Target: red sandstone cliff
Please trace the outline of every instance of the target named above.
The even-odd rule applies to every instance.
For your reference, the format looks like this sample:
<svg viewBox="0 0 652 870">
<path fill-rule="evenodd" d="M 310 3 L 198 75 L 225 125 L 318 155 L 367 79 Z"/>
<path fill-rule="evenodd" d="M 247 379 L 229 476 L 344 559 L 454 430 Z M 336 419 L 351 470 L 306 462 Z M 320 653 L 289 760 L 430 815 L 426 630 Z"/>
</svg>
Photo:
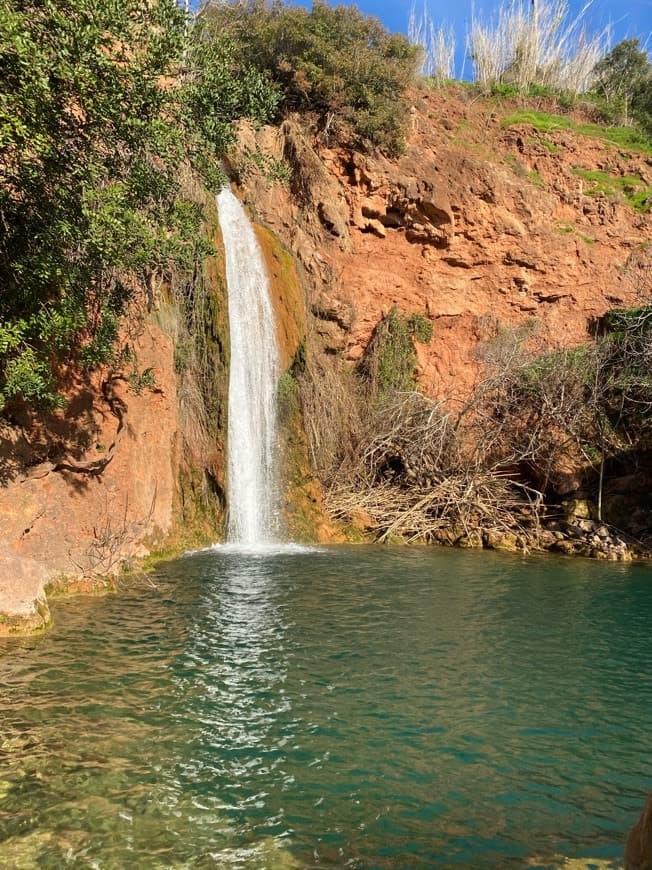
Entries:
<svg viewBox="0 0 652 870">
<path fill-rule="evenodd" d="M 432 395 L 442 397 L 467 393 L 477 375 L 476 347 L 496 323 L 515 325 L 535 317 L 542 340 L 550 347 L 575 345 L 585 339 L 590 322 L 610 308 L 630 304 L 636 296 L 622 269 L 630 254 L 651 239 L 652 216 L 635 211 L 623 197 L 586 194 L 590 186 L 576 171 L 603 170 L 615 178 L 632 175 L 652 184 L 652 158 L 564 128 L 540 134 L 531 124 L 505 126 L 505 118 L 516 108 L 513 103 L 476 99 L 461 87 L 415 91 L 408 145 L 404 156 L 395 161 L 328 148 L 307 138 L 296 121 L 287 121 L 281 129 L 241 130 L 240 150 L 258 149 L 290 165 L 292 179 L 285 187 L 250 169 L 242 180 L 243 193 L 259 217 L 281 237 L 303 267 L 314 324 L 323 348 L 353 361 L 360 357 L 379 318 L 395 305 L 404 312 L 423 312 L 433 321 L 434 337 L 428 346 L 419 348 L 422 385 Z"/>
<path fill-rule="evenodd" d="M 69 385 L 72 400 L 66 412 L 59 415 L 47 435 L 30 426 L 2 426 L 2 482 L 0 489 L 0 525 L 2 532 L 0 563 L 4 610 L 29 618 L 35 628 L 48 616 L 42 587 L 64 574 L 89 578 L 114 572 L 124 558 L 146 552 L 142 540 L 159 538 L 171 529 L 178 445 L 175 379 L 172 340 L 150 324 L 137 341 L 140 363 L 156 372 L 156 390 L 137 395 L 123 380 L 110 384 L 110 395 L 105 396 L 97 379 Z M 85 470 L 87 466 L 102 465 L 109 450 L 113 454 L 100 474 Z M 83 425 L 85 444 L 75 435 Z"/>
<path fill-rule="evenodd" d="M 652 184 L 652 158 L 562 128 L 542 135 L 530 125 L 504 125 L 513 104 L 474 99 L 465 89 L 452 87 L 449 91 L 416 91 L 406 154 L 397 161 L 330 148 L 308 137 L 297 121 L 255 131 L 243 125 L 232 165 L 240 170 L 240 188 L 254 215 L 278 236 L 300 267 L 317 348 L 359 360 L 378 320 L 395 305 L 405 313 L 419 312 L 433 321 L 434 340 L 419 349 L 420 379 L 427 392 L 436 397 L 464 397 L 478 375 L 477 345 L 498 324 L 515 325 L 535 317 L 541 337 L 550 346 L 571 346 L 585 339 L 590 322 L 608 309 L 633 302 L 635 294 L 622 269 L 631 253 L 651 239 L 652 217 L 635 211 L 621 196 L 588 195 L 580 171 L 602 170 L 615 178 L 633 176 Z M 154 371 L 156 388 L 139 392 L 120 379 L 104 390 L 100 380 L 70 385 L 70 405 L 41 445 L 37 426 L 5 426 L 1 433 L 0 527 L 0 630 L 12 630 L 11 612 L 28 627 L 42 626 L 49 618 L 43 589 L 60 575 L 92 578 L 163 541 L 188 508 L 179 479 L 184 434 L 178 411 L 184 400 L 176 377 L 173 339 L 150 321 L 136 342 L 140 368 Z M 289 364 L 304 327 L 298 283 L 286 280 L 290 267 L 282 247 L 261 235 L 273 275 L 285 363 Z M 300 461 L 295 472 L 306 505 L 318 513 L 318 499 Z M 99 475 L 67 470 L 65 461 L 99 463 L 109 450 L 112 458 Z M 200 488 L 212 480 L 219 489 L 222 470 L 217 450 L 209 475 L 199 481 Z M 275 161 L 291 170 L 285 185 L 269 176 Z M 247 151 L 269 156 L 262 161 L 241 161 Z"/>
</svg>

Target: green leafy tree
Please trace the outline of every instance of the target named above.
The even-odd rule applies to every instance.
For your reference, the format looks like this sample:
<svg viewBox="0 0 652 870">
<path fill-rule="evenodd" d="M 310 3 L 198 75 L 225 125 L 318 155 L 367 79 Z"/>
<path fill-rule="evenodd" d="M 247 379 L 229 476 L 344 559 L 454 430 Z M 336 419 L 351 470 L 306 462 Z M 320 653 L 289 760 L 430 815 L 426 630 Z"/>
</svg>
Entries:
<svg viewBox="0 0 652 870">
<path fill-rule="evenodd" d="M 193 161 L 209 183 L 215 185 L 225 180 L 219 169 L 219 162 L 234 139 L 233 120 L 240 118 L 248 118 L 261 122 L 272 119 L 276 114 L 282 97 L 278 86 L 273 83 L 268 73 L 245 61 L 236 41 L 226 33 L 213 34 L 203 18 L 199 18 L 192 29 L 185 59 L 181 92 L 179 97 L 188 138 L 194 141 L 192 151 Z"/>
<path fill-rule="evenodd" d="M 154 273 L 164 274 L 174 265 L 187 266 L 206 249 L 200 238 L 201 209 L 184 197 L 180 179 L 183 167 L 195 166 L 215 185 L 221 178 L 216 162 L 232 139 L 231 121 L 244 115 L 264 120 L 274 112 L 279 97 L 263 73 L 243 68 L 231 42 L 206 43 L 201 28 L 189 28 L 184 13 L 172 0 L 0 0 L 0 345 L 0 405 L 15 397 L 42 404 L 60 404 L 56 374 L 62 362 L 93 366 L 111 359 L 121 318 L 136 290 Z"/>
<path fill-rule="evenodd" d="M 649 130 L 652 130 L 652 67 L 647 54 L 640 46 L 638 39 L 630 39 L 619 42 L 595 67 L 597 93 L 604 99 L 611 110 L 616 112 L 626 121 L 633 117 Z"/>
</svg>

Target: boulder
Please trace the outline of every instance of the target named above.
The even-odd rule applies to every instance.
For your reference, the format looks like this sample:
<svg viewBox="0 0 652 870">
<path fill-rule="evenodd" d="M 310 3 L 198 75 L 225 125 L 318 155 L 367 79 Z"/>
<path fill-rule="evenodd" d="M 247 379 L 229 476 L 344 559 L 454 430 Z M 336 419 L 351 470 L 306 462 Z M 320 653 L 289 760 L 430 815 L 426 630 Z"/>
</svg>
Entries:
<svg viewBox="0 0 652 870">
<path fill-rule="evenodd" d="M 320 219 L 325 227 L 334 235 L 340 238 L 348 238 L 347 220 L 339 206 L 332 200 L 320 200 L 317 209 Z"/>
<path fill-rule="evenodd" d="M 515 552 L 521 549 L 519 539 L 515 533 L 508 531 L 494 532 L 486 532 L 483 538 L 484 546 L 489 549 L 510 551 Z"/>
</svg>

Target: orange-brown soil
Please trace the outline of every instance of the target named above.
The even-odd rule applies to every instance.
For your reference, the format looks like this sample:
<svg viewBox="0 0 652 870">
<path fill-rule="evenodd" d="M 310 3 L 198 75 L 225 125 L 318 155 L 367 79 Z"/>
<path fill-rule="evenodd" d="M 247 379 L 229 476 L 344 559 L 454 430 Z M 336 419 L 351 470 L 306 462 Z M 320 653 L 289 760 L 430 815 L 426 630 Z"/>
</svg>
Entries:
<svg viewBox="0 0 652 870">
<path fill-rule="evenodd" d="M 419 346 L 420 381 L 431 396 L 465 396 L 478 376 L 477 344 L 498 325 L 517 325 L 534 318 L 542 342 L 550 347 L 573 346 L 587 338 L 591 323 L 608 309 L 632 303 L 636 294 L 623 269 L 631 253 L 648 242 L 652 233 L 652 217 L 635 211 L 623 198 L 586 195 L 587 183 L 573 171 L 601 169 L 615 176 L 634 175 L 652 183 L 652 160 L 605 142 L 563 129 L 542 135 L 529 125 L 504 127 L 504 118 L 516 108 L 513 103 L 473 98 L 464 88 L 416 91 L 406 153 L 398 161 L 327 148 L 308 138 L 295 121 L 286 122 L 280 130 L 242 131 L 241 143 L 250 149 L 256 146 L 291 165 L 290 186 L 273 185 L 253 171 L 244 177 L 244 195 L 261 219 L 280 236 L 304 269 L 316 329 L 324 347 L 353 361 L 360 357 L 378 320 L 394 305 L 404 312 L 420 312 L 432 320 L 435 334 L 429 346 Z"/>
</svg>

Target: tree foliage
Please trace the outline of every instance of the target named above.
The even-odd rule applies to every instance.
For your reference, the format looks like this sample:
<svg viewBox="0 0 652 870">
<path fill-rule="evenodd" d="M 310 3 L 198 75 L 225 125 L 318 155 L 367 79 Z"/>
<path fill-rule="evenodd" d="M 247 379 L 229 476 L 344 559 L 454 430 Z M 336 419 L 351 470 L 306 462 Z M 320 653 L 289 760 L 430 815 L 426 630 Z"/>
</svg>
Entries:
<svg viewBox="0 0 652 870">
<path fill-rule="evenodd" d="M 620 42 L 597 64 L 594 71 L 596 76 L 596 91 L 605 101 L 610 112 L 627 121 L 633 119 L 638 122 L 652 135 L 652 67 L 647 54 L 641 47 L 638 39 L 628 39 Z"/>
<path fill-rule="evenodd" d="M 184 14 L 173 0 L 2 0 L 0 7 L 0 321 L 0 406 L 13 396 L 41 404 L 60 403 L 55 376 L 63 361 L 92 366 L 108 360 L 113 352 L 120 318 L 138 286 L 157 273 L 163 275 L 173 266 L 188 266 L 200 249 L 201 210 L 182 193 L 181 170 L 189 164 L 203 171 L 210 182 L 220 180 L 215 162 L 232 140 L 231 121 L 246 115 L 265 120 L 275 111 L 278 95 L 263 73 L 243 66 L 232 43 L 207 44 L 200 29 L 190 29 Z"/>
<path fill-rule="evenodd" d="M 207 29 L 219 41 L 226 34 L 237 44 L 239 52 L 246 62 L 263 73 L 268 73 L 279 87 L 282 97 L 281 108 L 284 113 L 295 111 L 314 113 L 320 128 L 358 146 L 372 144 L 393 153 L 400 150 L 407 109 L 403 95 L 414 74 L 420 51 L 399 34 L 390 35 L 376 18 L 365 16 L 354 7 L 344 6 L 332 7 L 322 0 L 313 3 L 312 10 L 286 5 L 278 0 L 270 5 L 263 0 L 237 0 L 233 3 L 213 1 L 204 9 L 203 16 Z"/>
</svg>

